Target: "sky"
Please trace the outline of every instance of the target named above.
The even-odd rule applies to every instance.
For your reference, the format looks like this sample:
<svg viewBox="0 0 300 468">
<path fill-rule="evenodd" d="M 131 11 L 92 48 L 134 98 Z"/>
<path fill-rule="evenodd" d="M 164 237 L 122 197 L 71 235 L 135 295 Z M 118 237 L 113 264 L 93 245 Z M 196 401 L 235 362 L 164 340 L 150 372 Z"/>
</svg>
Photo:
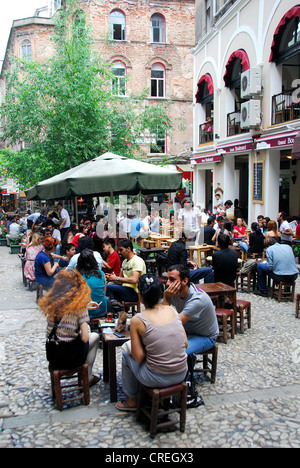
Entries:
<svg viewBox="0 0 300 468">
<path fill-rule="evenodd" d="M 13 20 L 20 19 L 33 16 L 36 9 L 47 5 L 47 0 L 0 0 L 0 60 L 3 60 L 5 53 L 8 39 Z M 2 62 L 0 62 L 0 70 L 2 65 Z"/>
</svg>

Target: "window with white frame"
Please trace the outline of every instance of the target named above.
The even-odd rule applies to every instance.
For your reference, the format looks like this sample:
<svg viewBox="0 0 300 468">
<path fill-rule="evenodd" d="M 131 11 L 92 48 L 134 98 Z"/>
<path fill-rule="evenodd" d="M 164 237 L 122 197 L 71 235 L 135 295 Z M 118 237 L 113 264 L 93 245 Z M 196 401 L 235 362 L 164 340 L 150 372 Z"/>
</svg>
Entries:
<svg viewBox="0 0 300 468">
<path fill-rule="evenodd" d="M 31 61 L 32 59 L 32 52 L 31 41 L 27 39 L 23 41 L 22 41 L 20 49 L 21 54 L 21 58 L 27 60 Z"/>
<path fill-rule="evenodd" d="M 151 133 L 153 136 L 153 138 L 155 134 L 156 142 L 157 143 L 150 145 L 150 152 L 151 154 L 156 153 L 165 154 L 166 152 L 166 132 L 161 129 L 157 127 L 156 130 L 156 132 L 151 132 Z"/>
<path fill-rule="evenodd" d="M 151 97 L 164 97 L 165 95 L 165 69 L 162 65 L 157 63 L 152 66 L 151 75 Z"/>
<path fill-rule="evenodd" d="M 115 62 L 112 67 L 113 78 L 112 79 L 112 94 L 116 96 L 125 96 L 126 94 L 126 68 L 124 64 L 120 62 Z"/>
<path fill-rule="evenodd" d="M 151 18 L 152 36 L 151 41 L 157 43 L 164 43 L 165 41 L 165 20 L 163 16 L 159 14 L 154 14 Z"/>
<path fill-rule="evenodd" d="M 110 38 L 113 40 L 125 40 L 125 14 L 119 10 L 115 10 L 111 12 L 110 17 Z"/>
</svg>

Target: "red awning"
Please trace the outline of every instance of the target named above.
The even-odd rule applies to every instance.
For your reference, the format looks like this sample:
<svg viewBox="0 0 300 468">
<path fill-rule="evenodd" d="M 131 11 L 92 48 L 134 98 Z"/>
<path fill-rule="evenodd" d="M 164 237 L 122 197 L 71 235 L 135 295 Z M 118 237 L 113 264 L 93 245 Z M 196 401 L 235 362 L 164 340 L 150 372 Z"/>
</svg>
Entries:
<svg viewBox="0 0 300 468">
<path fill-rule="evenodd" d="M 300 133 L 299 131 L 295 138 L 294 144 L 292 150 L 292 154 L 291 152 L 292 159 L 296 159 L 300 158 Z"/>
<path fill-rule="evenodd" d="M 210 74 L 206 74 L 202 76 L 198 82 L 197 88 L 196 101 L 198 103 L 200 103 L 202 99 L 203 95 L 203 90 L 206 83 L 207 82 L 209 95 L 213 95 L 214 93 L 214 89 L 213 82 L 212 78 Z"/>
<path fill-rule="evenodd" d="M 287 25 L 292 19 L 296 17 L 300 18 L 300 6 L 296 6 L 292 8 L 283 16 L 283 17 L 278 25 L 274 34 L 273 39 L 269 61 L 270 62 L 274 61 L 276 58 L 281 40 L 284 31 Z"/>
<path fill-rule="evenodd" d="M 237 58 L 241 60 L 241 63 L 243 71 L 245 71 L 249 69 L 250 68 L 250 64 L 249 59 L 247 54 L 243 49 L 239 49 L 231 54 L 226 66 L 226 71 L 224 77 L 223 77 L 225 84 L 226 87 L 230 87 L 231 76 L 232 70 L 234 63 Z"/>
</svg>

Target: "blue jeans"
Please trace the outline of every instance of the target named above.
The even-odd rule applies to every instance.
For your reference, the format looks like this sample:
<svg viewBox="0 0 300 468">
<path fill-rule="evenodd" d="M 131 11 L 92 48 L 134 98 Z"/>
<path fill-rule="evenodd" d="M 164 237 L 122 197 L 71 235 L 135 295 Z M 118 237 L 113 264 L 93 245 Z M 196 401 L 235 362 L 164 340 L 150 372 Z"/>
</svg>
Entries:
<svg viewBox="0 0 300 468">
<path fill-rule="evenodd" d="M 243 251 L 247 252 L 249 249 L 249 245 L 245 242 L 240 242 L 239 246 Z"/>
<path fill-rule="evenodd" d="M 204 336 L 194 335 L 187 334 L 188 344 L 188 348 L 187 346 L 186 353 L 189 355 L 193 353 L 197 354 L 208 350 L 215 346 L 216 342 L 216 339 L 209 338 Z"/>
<path fill-rule="evenodd" d="M 266 277 L 269 276 L 276 281 L 281 282 L 281 281 L 288 282 L 292 282 L 296 280 L 297 276 L 297 274 L 293 275 L 277 275 L 271 270 L 269 270 L 267 264 L 261 263 L 260 262 L 257 266 L 257 277 L 258 287 L 259 291 L 264 292 L 268 291 L 267 290 Z"/>
<path fill-rule="evenodd" d="M 192 283 L 197 284 L 199 283 L 200 279 L 204 279 L 204 283 L 213 283 L 214 281 L 214 273 L 213 269 L 208 267 L 203 267 L 205 268 L 199 268 L 195 270 L 190 270 L 190 278 Z"/>
<path fill-rule="evenodd" d="M 114 299 L 115 299 L 120 302 L 124 301 L 127 302 L 137 302 L 138 300 L 138 295 L 132 288 L 114 284 L 108 284 L 106 290 L 106 294 L 109 298 Z"/>
</svg>

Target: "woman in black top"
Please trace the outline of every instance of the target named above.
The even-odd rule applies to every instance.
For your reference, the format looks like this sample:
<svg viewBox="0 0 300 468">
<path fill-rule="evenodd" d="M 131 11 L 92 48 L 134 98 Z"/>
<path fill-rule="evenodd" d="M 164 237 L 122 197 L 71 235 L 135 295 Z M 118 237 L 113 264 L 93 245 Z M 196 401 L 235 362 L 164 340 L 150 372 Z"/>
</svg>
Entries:
<svg viewBox="0 0 300 468">
<path fill-rule="evenodd" d="M 250 254 L 262 254 L 264 250 L 264 236 L 262 233 L 258 223 L 254 221 L 251 225 L 251 229 L 252 231 L 250 235 L 249 236 L 249 246 L 247 243 L 243 242 L 240 243 L 240 248 Z"/>
</svg>

